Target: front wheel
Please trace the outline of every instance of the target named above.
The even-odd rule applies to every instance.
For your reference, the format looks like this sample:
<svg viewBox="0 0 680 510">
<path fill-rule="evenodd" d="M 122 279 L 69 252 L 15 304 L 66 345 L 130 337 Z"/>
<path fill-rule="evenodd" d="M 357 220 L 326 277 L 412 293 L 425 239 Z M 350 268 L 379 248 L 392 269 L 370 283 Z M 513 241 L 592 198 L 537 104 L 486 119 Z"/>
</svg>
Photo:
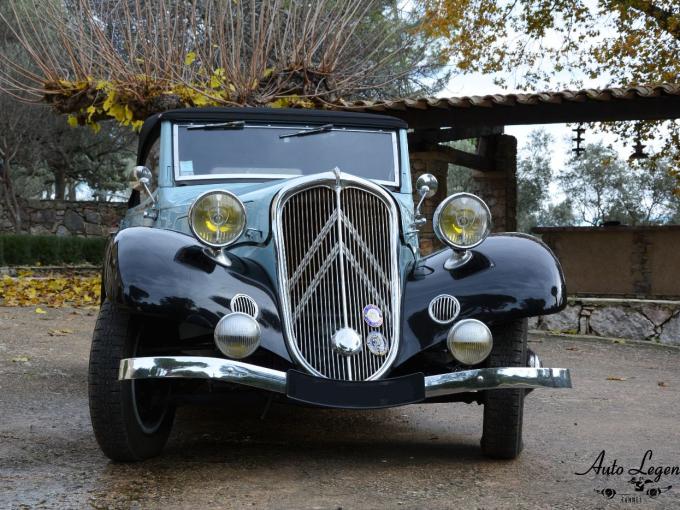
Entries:
<svg viewBox="0 0 680 510">
<path fill-rule="evenodd" d="M 482 452 L 488 457 L 500 459 L 514 459 L 519 455 L 523 447 L 522 438 L 523 413 L 525 390 L 520 388 L 515 390 L 494 390 L 485 392 L 483 426 L 483 434 L 481 442 Z M 520 319 L 492 329 L 494 344 L 493 349 L 487 361 L 487 366 L 491 368 L 502 367 L 526 367 L 527 353 L 527 319 Z"/>
<path fill-rule="evenodd" d="M 100 310 L 94 332 L 90 355 L 88 381 L 90 415 L 96 440 L 105 455 L 113 460 L 126 462 L 143 460 L 159 455 L 168 439 L 174 417 L 174 408 L 170 400 L 170 384 L 166 381 L 118 381 L 119 360 L 138 355 L 145 339 L 144 327 L 127 313 L 106 300 Z"/>
</svg>

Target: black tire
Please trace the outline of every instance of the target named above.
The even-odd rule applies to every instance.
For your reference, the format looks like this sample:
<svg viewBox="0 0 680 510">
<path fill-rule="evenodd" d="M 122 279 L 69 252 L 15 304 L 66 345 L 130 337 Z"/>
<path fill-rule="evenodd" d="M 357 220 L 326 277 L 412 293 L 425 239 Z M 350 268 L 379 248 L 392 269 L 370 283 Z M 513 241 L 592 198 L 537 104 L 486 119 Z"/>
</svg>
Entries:
<svg viewBox="0 0 680 510">
<path fill-rule="evenodd" d="M 523 449 L 522 435 L 523 415 L 525 389 L 517 390 L 497 390 L 485 392 L 483 426 L 483 433 L 481 444 L 483 454 L 491 458 L 500 459 L 515 459 Z M 526 366 L 527 354 L 527 320 L 523 319 L 492 328 L 494 347 L 487 361 L 487 367 L 507 367 Z"/>
<path fill-rule="evenodd" d="M 144 332 L 142 324 L 137 322 L 126 312 L 105 300 L 100 309 L 93 336 L 89 364 L 88 382 L 90 415 L 95 437 L 103 453 L 112 460 L 126 462 L 139 461 L 159 455 L 168 439 L 174 418 L 174 408 L 170 400 L 170 383 L 166 381 L 118 381 L 119 361 L 124 358 L 135 356 L 138 351 Z"/>
</svg>

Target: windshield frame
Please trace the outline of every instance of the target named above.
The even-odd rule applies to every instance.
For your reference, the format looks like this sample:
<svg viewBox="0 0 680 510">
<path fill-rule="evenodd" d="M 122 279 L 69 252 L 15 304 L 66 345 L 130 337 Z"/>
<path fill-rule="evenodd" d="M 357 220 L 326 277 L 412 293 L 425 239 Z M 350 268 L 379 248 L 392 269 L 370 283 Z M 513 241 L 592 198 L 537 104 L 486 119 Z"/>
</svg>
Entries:
<svg viewBox="0 0 680 510">
<path fill-rule="evenodd" d="M 195 181 L 257 181 L 255 182 L 295 178 L 304 176 L 307 174 L 264 174 L 242 173 L 195 175 L 180 175 L 179 160 L 179 128 L 192 126 L 197 124 L 191 123 L 173 123 L 172 128 L 173 140 L 172 144 L 173 154 L 173 175 L 175 182 L 180 183 Z M 391 138 L 395 180 L 390 181 L 366 178 L 368 180 L 386 186 L 400 188 L 401 184 L 401 169 L 398 131 L 393 129 L 364 128 L 352 127 L 334 126 L 330 131 L 377 133 L 389 134 Z M 281 124 L 246 122 L 242 130 L 254 127 L 272 129 L 290 129 L 299 130 L 314 129 L 319 126 L 312 124 Z M 320 168 L 318 172 L 333 170 L 330 168 Z M 308 136 L 322 136 L 322 132 L 318 134 L 311 134 Z M 365 177 L 358 175 L 361 179 Z"/>
</svg>

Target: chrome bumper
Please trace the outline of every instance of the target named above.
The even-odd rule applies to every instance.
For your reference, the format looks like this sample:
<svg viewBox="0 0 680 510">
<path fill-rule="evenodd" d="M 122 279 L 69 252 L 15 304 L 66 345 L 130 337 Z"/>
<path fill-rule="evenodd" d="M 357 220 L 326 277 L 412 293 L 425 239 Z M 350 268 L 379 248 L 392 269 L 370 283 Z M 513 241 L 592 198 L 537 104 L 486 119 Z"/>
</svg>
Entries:
<svg viewBox="0 0 680 510">
<path fill-rule="evenodd" d="M 121 360 L 119 372 L 119 380 L 162 378 L 208 379 L 240 384 L 279 393 L 286 393 L 287 373 L 232 360 L 208 357 L 177 356 L 175 357 L 150 357 L 130 358 Z M 425 398 L 474 391 L 502 389 L 572 388 L 569 369 L 558 368 L 509 367 L 476 369 L 430 376 L 425 377 Z"/>
</svg>

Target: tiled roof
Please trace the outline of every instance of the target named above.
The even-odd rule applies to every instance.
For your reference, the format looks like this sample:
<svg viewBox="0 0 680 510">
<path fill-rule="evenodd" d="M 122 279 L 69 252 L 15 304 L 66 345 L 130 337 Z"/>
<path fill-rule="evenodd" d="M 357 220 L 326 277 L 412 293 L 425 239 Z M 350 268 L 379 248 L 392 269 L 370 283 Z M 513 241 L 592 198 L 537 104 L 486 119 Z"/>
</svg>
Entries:
<svg viewBox="0 0 680 510">
<path fill-rule="evenodd" d="M 657 85 L 558 91 L 551 92 L 502 94 L 440 98 L 433 97 L 425 98 L 343 102 L 337 104 L 338 108 L 353 111 L 382 113 L 402 118 L 415 130 L 445 127 L 476 129 L 493 126 L 591 122 L 609 122 L 639 120 L 658 120 L 680 118 L 680 84 L 659 84 Z"/>
<path fill-rule="evenodd" d="M 656 98 L 664 96 L 680 96 L 680 84 L 660 84 L 658 85 L 595 89 L 567 90 L 552 92 L 498 94 L 479 96 L 466 96 L 443 98 L 430 97 L 410 99 L 396 99 L 392 100 L 341 102 L 339 106 L 356 111 L 402 111 L 410 109 L 421 110 L 433 109 L 490 108 L 498 106 L 507 106 L 549 104 L 580 103 L 591 101 L 597 101 L 628 100 L 640 98 Z"/>
</svg>

